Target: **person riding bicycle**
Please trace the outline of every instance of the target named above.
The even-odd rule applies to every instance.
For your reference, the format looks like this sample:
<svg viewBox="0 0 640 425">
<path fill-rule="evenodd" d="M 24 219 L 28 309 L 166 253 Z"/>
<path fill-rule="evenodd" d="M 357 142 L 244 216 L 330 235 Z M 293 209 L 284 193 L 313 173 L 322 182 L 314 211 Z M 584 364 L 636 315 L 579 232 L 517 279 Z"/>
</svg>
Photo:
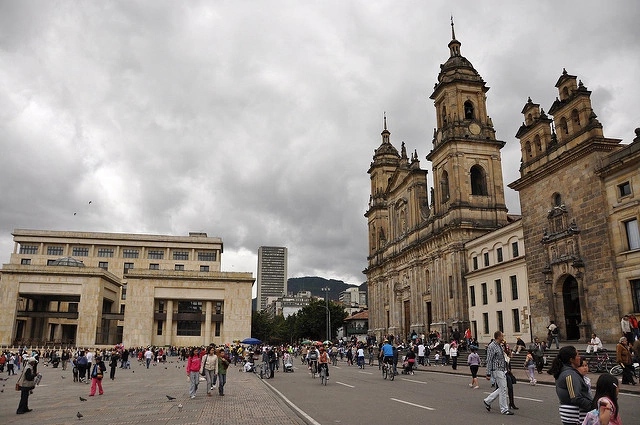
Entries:
<svg viewBox="0 0 640 425">
<path fill-rule="evenodd" d="M 316 364 L 320 354 L 317 348 L 315 347 L 311 347 L 313 348 L 310 348 L 307 354 L 308 369 L 311 370 L 315 361 Z"/>
<path fill-rule="evenodd" d="M 319 356 L 317 360 L 318 364 L 318 374 L 322 368 L 324 368 L 326 372 L 326 379 L 329 379 L 329 356 L 324 347 L 322 345 L 319 349 Z"/>
<path fill-rule="evenodd" d="M 393 348 L 389 341 L 385 339 L 383 344 L 381 348 L 382 357 L 383 359 L 383 363 L 391 365 L 393 365 Z"/>
</svg>

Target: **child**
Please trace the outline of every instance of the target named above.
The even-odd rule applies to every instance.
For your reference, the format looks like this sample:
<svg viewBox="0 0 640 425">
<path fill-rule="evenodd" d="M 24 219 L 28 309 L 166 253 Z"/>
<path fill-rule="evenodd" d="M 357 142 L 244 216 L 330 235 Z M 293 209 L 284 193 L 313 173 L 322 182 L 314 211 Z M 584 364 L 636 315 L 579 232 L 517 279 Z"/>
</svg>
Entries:
<svg viewBox="0 0 640 425">
<path fill-rule="evenodd" d="M 527 353 L 527 354 L 524 365 L 527 370 L 527 374 L 530 380 L 530 385 L 536 385 L 537 382 L 535 378 L 535 362 L 533 358 L 533 350 L 529 349 Z"/>
<path fill-rule="evenodd" d="M 590 392 L 591 392 L 591 381 L 589 377 L 587 377 L 587 373 L 589 372 L 589 368 L 588 366 L 587 359 L 581 359 L 581 363 L 579 367 L 577 369 L 578 371 L 582 376 Z"/>
<path fill-rule="evenodd" d="M 435 355 L 434 360 L 436 366 L 440 364 L 440 351 L 437 351 Z"/>
</svg>

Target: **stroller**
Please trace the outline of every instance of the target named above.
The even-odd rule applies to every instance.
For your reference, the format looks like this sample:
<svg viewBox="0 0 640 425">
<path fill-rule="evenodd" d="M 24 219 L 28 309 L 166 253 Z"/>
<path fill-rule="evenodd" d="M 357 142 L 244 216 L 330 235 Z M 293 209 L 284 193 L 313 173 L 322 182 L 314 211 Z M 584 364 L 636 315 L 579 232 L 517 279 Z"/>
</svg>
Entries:
<svg viewBox="0 0 640 425">
<path fill-rule="evenodd" d="M 288 372 L 294 372 L 291 357 L 292 356 L 288 353 L 287 352 L 284 356 L 283 363 L 283 370 L 285 373 Z"/>
<path fill-rule="evenodd" d="M 409 375 L 413 375 L 414 373 L 413 368 L 415 363 L 415 359 L 414 358 L 408 359 L 410 358 L 405 357 L 403 363 L 403 368 L 401 372 L 402 374 Z"/>
<path fill-rule="evenodd" d="M 293 368 L 293 364 L 290 362 L 284 364 L 284 372 L 294 372 Z"/>
</svg>

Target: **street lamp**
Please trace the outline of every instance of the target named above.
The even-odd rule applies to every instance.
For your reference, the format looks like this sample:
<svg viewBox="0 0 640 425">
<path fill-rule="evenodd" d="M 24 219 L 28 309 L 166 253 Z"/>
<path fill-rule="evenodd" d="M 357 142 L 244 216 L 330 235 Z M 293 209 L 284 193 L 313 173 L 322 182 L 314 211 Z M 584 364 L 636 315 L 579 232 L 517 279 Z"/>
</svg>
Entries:
<svg viewBox="0 0 640 425">
<path fill-rule="evenodd" d="M 329 287 L 324 287 L 320 289 L 325 293 L 325 307 L 327 315 L 326 316 L 326 334 L 327 340 L 331 340 L 330 318 L 330 311 L 328 307 L 328 292 L 329 292 L 331 288 Z"/>
</svg>

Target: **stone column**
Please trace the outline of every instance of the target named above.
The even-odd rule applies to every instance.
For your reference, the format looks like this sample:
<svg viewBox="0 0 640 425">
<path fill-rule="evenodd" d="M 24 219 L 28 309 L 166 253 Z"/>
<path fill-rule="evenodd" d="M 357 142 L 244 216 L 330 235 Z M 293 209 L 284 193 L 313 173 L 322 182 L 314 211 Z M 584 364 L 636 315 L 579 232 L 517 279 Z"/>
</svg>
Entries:
<svg viewBox="0 0 640 425">
<path fill-rule="evenodd" d="M 203 341 L 203 345 L 208 345 L 211 341 L 212 343 L 211 328 L 212 303 L 212 301 L 206 301 L 205 306 L 205 328 Z"/>
<path fill-rule="evenodd" d="M 166 310 L 165 333 L 165 345 L 171 346 L 172 339 L 173 333 L 173 300 L 166 300 Z"/>
</svg>

